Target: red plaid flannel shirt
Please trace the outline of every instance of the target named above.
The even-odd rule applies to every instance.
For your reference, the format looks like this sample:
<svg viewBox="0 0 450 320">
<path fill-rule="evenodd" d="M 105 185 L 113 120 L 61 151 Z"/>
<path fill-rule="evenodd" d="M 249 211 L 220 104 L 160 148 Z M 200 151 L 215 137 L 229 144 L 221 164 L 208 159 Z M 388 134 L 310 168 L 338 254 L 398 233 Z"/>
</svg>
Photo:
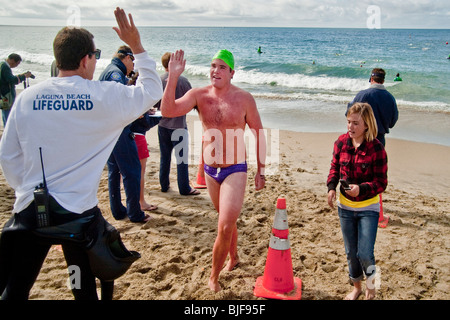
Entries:
<svg viewBox="0 0 450 320">
<path fill-rule="evenodd" d="M 360 188 L 360 194 L 356 197 L 351 197 L 346 194 L 341 186 L 340 192 L 351 201 L 361 201 L 369 199 L 383 192 L 387 186 L 387 155 L 383 145 L 376 139 L 371 142 L 364 141 L 356 150 L 348 133 L 340 136 L 334 144 L 333 157 L 330 170 L 327 181 L 328 190 L 335 190 L 339 182 L 339 179 L 345 179 L 350 184 L 358 184 Z"/>
</svg>

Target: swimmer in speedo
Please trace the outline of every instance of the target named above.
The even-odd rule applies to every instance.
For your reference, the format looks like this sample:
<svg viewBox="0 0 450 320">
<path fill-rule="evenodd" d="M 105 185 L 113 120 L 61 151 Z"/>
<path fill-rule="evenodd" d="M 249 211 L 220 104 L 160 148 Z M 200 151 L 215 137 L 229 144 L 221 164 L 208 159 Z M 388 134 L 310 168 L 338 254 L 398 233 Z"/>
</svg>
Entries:
<svg viewBox="0 0 450 320">
<path fill-rule="evenodd" d="M 265 186 L 264 171 L 266 152 L 266 142 L 262 124 L 255 100 L 251 94 L 231 84 L 231 80 L 235 74 L 233 54 L 227 50 L 219 50 L 211 61 L 210 72 L 211 84 L 205 87 L 191 89 L 181 98 L 175 100 L 175 92 L 177 80 L 185 68 L 184 52 L 180 49 L 171 57 L 169 67 L 169 79 L 162 99 L 161 106 L 162 115 L 166 117 L 173 117 L 182 115 L 187 113 L 197 106 L 205 134 L 204 138 L 203 157 L 205 164 L 205 172 L 210 171 L 210 174 L 205 174 L 207 187 L 212 201 L 219 214 L 218 219 L 218 233 L 213 247 L 212 268 L 209 283 L 209 288 L 216 292 L 220 291 L 219 276 L 228 254 L 231 258 L 224 269 L 231 270 L 239 263 L 237 251 L 237 227 L 236 223 L 243 205 L 247 176 L 247 172 L 241 164 L 246 162 L 246 152 L 237 152 L 235 144 L 231 147 L 226 143 L 217 143 L 213 153 L 210 145 L 218 140 L 211 140 L 212 134 L 222 138 L 222 142 L 226 142 L 227 133 L 244 131 L 247 124 L 255 136 L 256 140 L 257 169 L 255 177 L 255 189 L 260 190 Z M 244 135 L 237 134 L 231 140 L 240 146 L 245 146 Z M 219 182 L 211 175 L 212 171 L 215 176 L 219 170 Z"/>
</svg>

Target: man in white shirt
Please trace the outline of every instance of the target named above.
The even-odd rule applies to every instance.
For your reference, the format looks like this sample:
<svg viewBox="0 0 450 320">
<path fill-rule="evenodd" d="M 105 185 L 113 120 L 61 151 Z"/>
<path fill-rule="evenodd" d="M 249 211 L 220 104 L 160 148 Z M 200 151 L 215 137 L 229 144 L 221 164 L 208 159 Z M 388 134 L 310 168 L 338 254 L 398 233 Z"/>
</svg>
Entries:
<svg viewBox="0 0 450 320">
<path fill-rule="evenodd" d="M 14 216 L 5 225 L 0 243 L 0 294 L 3 299 L 26 299 L 50 247 L 35 231 L 40 231 L 36 215 L 34 191 L 43 181 L 40 154 L 41 148 L 47 188 L 50 198 L 50 208 L 55 207 L 64 214 L 50 210 L 50 225 L 61 224 L 101 214 L 98 208 L 97 193 L 102 170 L 123 128 L 153 106 L 162 96 L 162 87 L 155 61 L 150 58 L 142 46 L 139 33 L 131 16 L 129 21 L 123 9 L 117 8 L 115 14 L 118 27 L 113 27 L 120 39 L 130 46 L 135 56 L 135 66 L 140 75 L 136 86 L 124 86 L 120 83 L 92 81 L 100 50 L 96 49 L 92 35 L 87 30 L 65 27 L 57 35 L 53 44 L 59 75 L 29 88 L 17 98 L 0 142 L 0 164 L 4 175 L 11 187 L 15 189 L 16 199 L 13 210 Z M 90 269 L 87 255 L 83 247 L 70 244 L 62 244 L 67 264 L 81 267 L 81 289 L 72 289 L 76 299 L 97 299 L 94 276 Z M 7 238 L 4 230 L 20 223 L 26 227 L 19 233 L 10 232 Z"/>
</svg>

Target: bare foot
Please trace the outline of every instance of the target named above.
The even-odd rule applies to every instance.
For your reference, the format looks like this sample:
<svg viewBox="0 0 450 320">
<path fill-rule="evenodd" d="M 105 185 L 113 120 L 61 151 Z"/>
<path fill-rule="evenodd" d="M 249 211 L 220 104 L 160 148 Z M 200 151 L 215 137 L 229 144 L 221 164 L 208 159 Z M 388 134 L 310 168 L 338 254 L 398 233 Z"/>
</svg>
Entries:
<svg viewBox="0 0 450 320">
<path fill-rule="evenodd" d="M 227 271 L 231 271 L 238 265 L 240 261 L 239 258 L 235 258 L 237 259 L 230 259 L 225 267 L 226 272 Z"/>
<path fill-rule="evenodd" d="M 375 298 L 376 294 L 376 293 L 375 289 L 370 289 L 366 288 L 365 296 L 366 300 L 373 300 Z"/>
<path fill-rule="evenodd" d="M 157 209 L 158 207 L 147 203 L 145 202 L 141 202 L 140 205 L 142 211 L 152 211 Z"/>
<path fill-rule="evenodd" d="M 209 281 L 209 288 L 213 291 L 217 293 L 218 292 L 221 290 L 221 287 L 219 283 L 217 282 L 219 281 L 215 281 L 211 279 Z"/>
<path fill-rule="evenodd" d="M 359 296 L 361 294 L 362 290 L 358 288 L 354 288 L 352 292 L 346 296 L 344 300 L 356 300 Z"/>
</svg>

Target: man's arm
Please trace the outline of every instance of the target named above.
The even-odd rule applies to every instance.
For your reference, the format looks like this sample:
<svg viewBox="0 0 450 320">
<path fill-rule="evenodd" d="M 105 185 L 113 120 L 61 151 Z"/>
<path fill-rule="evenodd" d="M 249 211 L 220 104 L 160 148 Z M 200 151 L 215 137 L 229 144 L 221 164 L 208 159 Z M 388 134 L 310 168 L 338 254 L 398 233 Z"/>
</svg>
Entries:
<svg viewBox="0 0 450 320">
<path fill-rule="evenodd" d="M 248 125 L 255 137 L 256 143 L 257 170 L 255 178 L 255 189 L 259 190 L 263 188 L 265 184 L 265 172 L 266 150 L 266 139 L 259 113 L 257 109 L 256 103 L 253 97 L 249 94 L 250 95 L 246 115 L 246 121 Z"/>
<path fill-rule="evenodd" d="M 6 67 L 7 62 L 3 62 L 1 65 L 1 78 L 4 83 L 4 85 L 8 86 L 8 84 L 11 85 L 16 85 L 25 80 L 26 76 L 27 75 L 31 75 L 31 73 L 29 72 L 15 76 L 13 74 L 11 69 L 7 66 Z"/>
<path fill-rule="evenodd" d="M 184 51 L 182 50 L 178 50 L 174 53 L 172 53 L 169 64 L 169 73 L 161 104 L 161 112 L 162 116 L 171 118 L 184 115 L 194 108 L 197 105 L 195 95 L 195 89 L 189 91 L 181 98 L 177 100 L 175 94 L 178 80 L 185 68 Z"/>
<path fill-rule="evenodd" d="M 389 125 L 389 128 L 393 128 L 397 122 L 399 117 L 399 113 L 395 98 L 391 98 L 393 99 L 393 111 L 392 109 L 393 114 Z"/>
<path fill-rule="evenodd" d="M 114 12 L 118 26 L 119 27 L 113 27 L 120 39 L 124 41 L 131 49 L 136 59 L 135 62 L 135 68 L 139 73 L 139 77 L 137 81 L 137 85 L 133 88 L 133 96 L 135 91 L 136 92 L 142 91 L 143 95 L 138 94 L 135 96 L 140 97 L 140 100 L 134 100 L 133 104 L 146 108 L 140 113 L 140 115 L 150 108 L 161 99 L 163 93 L 161 80 L 156 70 L 156 63 L 151 59 L 150 59 L 141 42 L 140 33 L 135 25 L 131 14 L 128 15 L 129 21 L 123 9 L 117 7 Z"/>
</svg>

